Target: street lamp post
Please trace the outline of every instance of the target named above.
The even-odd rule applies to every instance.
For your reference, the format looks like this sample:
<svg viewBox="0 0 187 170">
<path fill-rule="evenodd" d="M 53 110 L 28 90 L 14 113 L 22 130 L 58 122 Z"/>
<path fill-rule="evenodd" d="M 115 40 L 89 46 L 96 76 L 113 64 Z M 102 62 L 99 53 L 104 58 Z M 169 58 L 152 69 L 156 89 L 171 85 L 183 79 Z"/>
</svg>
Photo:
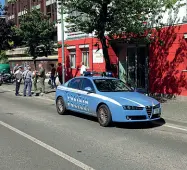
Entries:
<svg viewBox="0 0 187 170">
<path fill-rule="evenodd" d="M 63 14 L 64 10 L 63 9 L 63 5 L 62 0 L 61 1 L 61 33 L 62 45 L 61 49 L 62 47 L 62 81 L 64 85 L 65 81 L 65 62 L 64 59 L 65 61 L 64 50 L 64 25 Z"/>
</svg>

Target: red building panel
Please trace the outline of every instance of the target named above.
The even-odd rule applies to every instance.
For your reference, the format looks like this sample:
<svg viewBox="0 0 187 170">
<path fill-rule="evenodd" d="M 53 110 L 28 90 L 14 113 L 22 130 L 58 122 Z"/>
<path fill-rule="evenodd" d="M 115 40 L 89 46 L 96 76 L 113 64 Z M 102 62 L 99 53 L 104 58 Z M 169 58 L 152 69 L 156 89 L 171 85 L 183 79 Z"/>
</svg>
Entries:
<svg viewBox="0 0 187 170">
<path fill-rule="evenodd" d="M 149 65 L 149 86 L 150 92 L 155 93 L 174 94 L 187 96 L 187 71 L 186 73 L 181 70 L 187 70 L 187 39 L 184 38 L 184 33 L 186 33 L 187 27 L 187 25 L 180 25 L 176 26 L 172 26 L 164 28 L 161 31 L 157 32 L 157 36 L 161 38 L 158 40 L 150 46 Z M 164 45 L 160 45 L 160 40 L 162 40 Z"/>
<path fill-rule="evenodd" d="M 150 45 L 149 54 L 149 92 L 153 93 L 174 94 L 187 96 L 187 72 L 182 71 L 187 69 L 187 39 L 184 38 L 184 33 L 185 35 L 187 29 L 187 25 L 179 25 L 177 26 L 173 26 L 164 28 L 160 31 L 155 34 L 160 38 Z M 94 45 L 98 42 L 101 49 L 101 45 L 98 40 L 99 39 L 93 38 L 88 38 L 84 39 L 74 40 L 69 40 L 64 43 L 68 45 L 76 47 L 76 68 L 70 68 L 69 53 L 71 52 L 65 47 L 65 64 L 67 69 L 67 73 L 68 77 L 65 77 L 68 79 L 75 76 L 79 76 L 79 71 L 80 63 L 82 60 L 82 52 L 78 45 L 85 45 L 83 44 L 89 45 L 89 61 L 90 65 L 88 70 L 94 71 L 105 71 L 105 63 L 93 63 L 93 50 L 98 48 Z M 109 51 L 111 63 L 116 64 L 118 63 L 118 58 L 110 46 Z M 61 49 L 59 49 L 59 62 L 61 62 Z"/>
<path fill-rule="evenodd" d="M 87 38 L 85 39 L 71 40 L 65 41 L 65 44 L 69 46 L 75 46 L 76 60 L 75 59 L 76 65 L 75 63 L 75 68 L 71 68 L 70 65 L 70 60 L 69 56 L 71 51 L 70 49 L 65 48 L 65 66 L 67 71 L 67 75 L 68 75 L 67 79 L 80 75 L 80 70 L 79 70 L 81 65 L 80 64 L 82 60 L 82 53 L 83 49 L 78 47 L 81 45 L 89 45 L 89 49 L 88 47 L 87 49 L 89 53 L 89 66 L 88 70 L 92 71 L 96 71 L 101 72 L 105 70 L 105 63 L 93 63 L 93 50 L 98 48 L 95 46 L 94 45 L 98 42 L 101 49 L 101 45 L 98 40 L 99 39 L 93 38 Z M 59 54 L 58 52 L 59 58 L 58 62 L 62 62 L 62 51 L 63 50 L 59 49 Z"/>
</svg>

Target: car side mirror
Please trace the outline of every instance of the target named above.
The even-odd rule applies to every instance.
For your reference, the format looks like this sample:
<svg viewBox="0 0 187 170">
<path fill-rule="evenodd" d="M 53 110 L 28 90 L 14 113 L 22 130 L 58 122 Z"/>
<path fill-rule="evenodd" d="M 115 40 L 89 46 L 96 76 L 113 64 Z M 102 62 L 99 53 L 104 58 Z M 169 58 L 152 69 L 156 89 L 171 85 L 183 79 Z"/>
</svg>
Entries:
<svg viewBox="0 0 187 170">
<path fill-rule="evenodd" d="M 91 87 L 86 87 L 84 90 L 90 93 L 93 93 L 93 91 Z"/>
</svg>

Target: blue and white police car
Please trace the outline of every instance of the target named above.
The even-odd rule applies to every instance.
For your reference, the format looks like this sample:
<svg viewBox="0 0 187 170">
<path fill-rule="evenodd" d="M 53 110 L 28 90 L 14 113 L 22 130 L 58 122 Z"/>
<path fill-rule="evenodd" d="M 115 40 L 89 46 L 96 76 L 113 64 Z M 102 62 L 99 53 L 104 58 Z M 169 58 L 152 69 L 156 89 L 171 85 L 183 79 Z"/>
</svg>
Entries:
<svg viewBox="0 0 187 170">
<path fill-rule="evenodd" d="M 95 76 L 88 74 L 89 75 L 74 78 L 70 80 L 63 85 L 59 86 L 56 91 L 56 104 L 57 112 L 61 115 L 66 114 L 68 110 L 85 114 L 97 117 L 100 125 L 105 127 L 110 125 L 111 122 L 137 122 L 150 121 L 157 120 L 161 118 L 161 106 L 158 101 L 143 94 L 136 92 L 129 87 L 122 81 L 118 79 L 112 77 L 100 76 Z"/>
</svg>

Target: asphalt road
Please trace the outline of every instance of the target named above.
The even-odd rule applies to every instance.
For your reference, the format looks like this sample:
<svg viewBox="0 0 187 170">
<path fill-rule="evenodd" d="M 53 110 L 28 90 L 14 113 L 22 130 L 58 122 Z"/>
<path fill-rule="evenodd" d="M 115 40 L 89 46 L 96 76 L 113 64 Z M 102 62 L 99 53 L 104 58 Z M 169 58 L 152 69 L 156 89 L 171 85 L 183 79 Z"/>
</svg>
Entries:
<svg viewBox="0 0 187 170">
<path fill-rule="evenodd" d="M 73 113 L 63 116 L 58 115 L 56 112 L 54 101 L 48 99 L 33 97 L 14 97 L 13 92 L 5 91 L 0 88 L 0 170 L 71 170 L 84 169 L 107 170 L 185 170 L 187 166 L 187 127 L 183 124 L 173 124 L 162 121 L 157 122 L 154 126 L 145 123 L 135 124 L 115 124 L 115 126 L 108 128 L 100 127 L 95 118 Z"/>
</svg>

